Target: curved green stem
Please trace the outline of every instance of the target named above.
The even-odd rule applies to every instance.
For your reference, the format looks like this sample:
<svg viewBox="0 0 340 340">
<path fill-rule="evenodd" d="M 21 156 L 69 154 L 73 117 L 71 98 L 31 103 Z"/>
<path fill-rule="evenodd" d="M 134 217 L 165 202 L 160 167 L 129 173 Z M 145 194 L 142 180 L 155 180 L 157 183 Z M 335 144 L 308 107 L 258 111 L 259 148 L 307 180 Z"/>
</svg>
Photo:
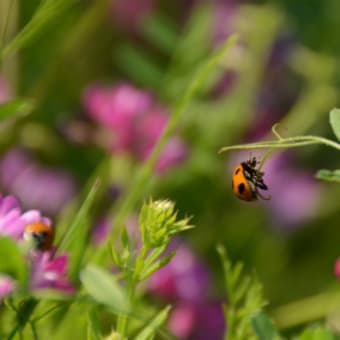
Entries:
<svg viewBox="0 0 340 340">
<path fill-rule="evenodd" d="M 268 150 L 265 155 L 262 159 L 259 165 L 258 170 L 258 171 L 262 171 L 261 170 L 266 161 L 275 150 L 276 149 L 272 148 Z"/>
<path fill-rule="evenodd" d="M 157 161 L 164 147 L 174 131 L 181 116 L 196 93 L 216 65 L 232 46 L 237 42 L 237 35 L 232 35 L 223 45 L 203 66 L 199 68 L 196 74 L 185 92 L 178 102 L 170 116 L 168 123 L 153 150 L 149 158 L 137 172 L 131 182 L 129 187 L 118 203 L 116 208 L 112 212 L 115 216 L 114 222 L 115 226 L 112 230 L 111 234 L 106 238 L 105 243 L 94 256 L 94 261 L 102 261 L 106 253 L 107 245 L 113 243 L 115 235 L 120 231 L 126 218 L 134 207 L 142 195 L 142 193 L 150 178 Z"/>
<path fill-rule="evenodd" d="M 323 144 L 336 149 L 340 151 L 340 144 L 328 139 L 322 137 L 316 136 L 308 135 L 306 136 L 300 136 L 285 138 L 281 138 L 280 140 L 270 141 L 265 141 L 257 143 L 252 143 L 236 145 L 224 147 L 219 150 L 219 154 L 220 153 L 231 150 L 242 149 L 250 149 L 271 148 L 275 149 L 284 148 L 291 148 L 305 146 L 310 145 Z"/>
<path fill-rule="evenodd" d="M 279 328 L 287 328 L 295 326 L 327 317 L 329 315 L 340 307 L 340 292 L 333 293 L 324 293 L 313 296 L 297 301 L 288 304 L 278 308 L 274 310 L 271 314 L 276 323 Z"/>
</svg>

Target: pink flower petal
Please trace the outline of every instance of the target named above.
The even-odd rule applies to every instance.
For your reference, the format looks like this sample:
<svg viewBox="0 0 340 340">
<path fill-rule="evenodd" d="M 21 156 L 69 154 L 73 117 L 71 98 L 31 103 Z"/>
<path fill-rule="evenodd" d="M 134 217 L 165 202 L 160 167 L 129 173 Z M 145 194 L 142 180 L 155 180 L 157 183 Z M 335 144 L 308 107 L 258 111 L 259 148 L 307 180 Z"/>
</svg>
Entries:
<svg viewBox="0 0 340 340">
<path fill-rule="evenodd" d="M 8 276 L 3 274 L 0 274 L 0 298 L 2 298 L 10 293 L 15 290 L 16 286 L 16 284 L 14 280 Z"/>
</svg>

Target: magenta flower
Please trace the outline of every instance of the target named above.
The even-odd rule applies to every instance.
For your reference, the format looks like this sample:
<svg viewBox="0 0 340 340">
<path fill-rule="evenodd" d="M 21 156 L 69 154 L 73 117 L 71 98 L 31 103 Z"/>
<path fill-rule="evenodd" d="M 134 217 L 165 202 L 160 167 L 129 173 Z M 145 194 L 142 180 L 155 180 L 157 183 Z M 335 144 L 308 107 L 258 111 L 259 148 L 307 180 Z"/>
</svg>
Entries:
<svg viewBox="0 0 340 340">
<path fill-rule="evenodd" d="M 53 251 L 49 252 L 45 252 L 35 253 L 31 256 L 31 273 L 30 284 L 32 290 L 43 289 L 55 289 L 60 291 L 64 293 L 73 293 L 74 289 L 70 280 L 66 277 L 67 273 L 68 259 L 68 255 L 62 254 L 56 257 L 53 257 Z"/>
<path fill-rule="evenodd" d="M 182 245 L 178 245 L 177 239 L 170 248 L 178 247 L 178 250 L 174 258 L 164 267 L 152 275 L 149 280 L 148 289 L 155 295 L 165 300 L 169 301 L 174 305 L 168 321 L 168 326 L 171 332 L 179 339 L 207 339 L 218 340 L 222 339 L 225 327 L 222 302 L 213 302 L 210 297 L 210 288 L 211 279 L 207 267 L 194 253 L 189 247 Z"/>
<path fill-rule="evenodd" d="M 189 304 L 179 304 L 173 308 L 168 321 L 168 328 L 177 338 L 182 339 L 187 339 L 190 335 L 195 327 L 197 319 L 196 311 L 193 305 Z"/>
<path fill-rule="evenodd" d="M 4 274 L 0 274 L 0 300 L 4 297 L 11 293 L 11 292 L 15 291 L 16 287 L 16 282 L 9 276 Z"/>
<path fill-rule="evenodd" d="M 265 205 L 270 215 L 274 220 L 277 226 L 285 227 L 286 230 L 297 226 L 307 222 L 317 216 L 319 203 L 322 196 L 321 191 L 321 185 L 308 170 L 299 169 L 293 165 L 292 160 L 286 155 L 280 156 L 282 157 L 269 159 L 264 166 L 265 176 L 265 181 L 269 188 L 271 196 L 271 200 L 266 202 Z"/>
<path fill-rule="evenodd" d="M 96 121 L 113 129 L 117 129 L 128 126 L 131 129 L 136 116 L 141 115 L 151 107 L 153 101 L 150 93 L 138 89 L 127 83 L 121 83 L 115 86 L 106 86 L 98 84 L 93 85 L 86 90 L 83 97 L 83 104 L 89 115 Z"/>
<path fill-rule="evenodd" d="M 340 256 L 336 261 L 334 268 L 334 271 L 336 276 L 340 281 Z"/>
<path fill-rule="evenodd" d="M 66 278 L 67 264 L 68 260 L 67 255 L 53 256 L 54 251 L 47 251 L 43 252 L 32 249 L 27 255 L 28 263 L 31 269 L 30 285 L 32 290 L 43 288 L 52 288 L 67 293 L 73 292 L 73 288 L 71 282 Z M 0 235 L 4 235 L 10 237 L 19 243 L 24 242 L 23 238 L 25 226 L 36 222 L 40 222 L 47 226 L 51 226 L 51 220 L 43 215 L 37 210 L 30 210 L 23 213 L 18 201 L 14 196 L 0 196 Z M 5 274 L 0 274 L 0 298 L 8 294 L 17 288 L 14 280 Z"/>
<path fill-rule="evenodd" d="M 207 302 L 202 304 L 188 303 L 180 303 L 174 306 L 168 321 L 168 328 L 177 338 L 181 339 L 204 340 L 208 339 L 215 340 L 222 340 L 225 329 L 225 320 L 222 305 L 222 301 L 216 302 Z"/>
<path fill-rule="evenodd" d="M 112 11 L 116 22 L 124 29 L 130 31 L 136 30 L 141 23 L 144 18 L 152 11 L 153 7 L 153 0 L 128 0 L 130 1 L 122 0 L 113 0 L 112 3 Z"/>
<path fill-rule="evenodd" d="M 210 286 L 210 279 L 208 270 L 203 262 L 200 261 L 191 249 L 182 245 L 179 248 L 174 258 L 165 266 L 152 275 L 149 282 L 149 288 L 152 293 L 164 299 L 178 300 L 198 303 L 200 301 L 205 301 L 208 297 Z"/>
<path fill-rule="evenodd" d="M 154 100 L 152 96 L 149 92 L 140 90 L 128 84 L 123 83 L 112 87 L 107 87 L 99 85 L 94 85 L 86 90 L 84 96 L 83 101 L 86 112 L 100 125 L 106 137 L 104 140 L 105 147 L 115 152 L 124 152 L 129 154 L 137 160 L 142 161 L 148 158 L 158 140 L 165 128 L 168 122 L 168 114 L 165 109 L 159 106 Z M 166 170 L 171 167 L 182 162 L 187 157 L 187 147 L 178 136 L 174 136 L 168 142 L 162 152 L 158 161 L 156 168 L 159 172 Z"/>
<path fill-rule="evenodd" d="M 43 211 L 48 213 L 55 214 L 75 195 L 76 189 L 74 181 L 70 175 L 64 171 L 45 167 L 37 163 L 29 153 L 21 149 L 10 149 L 3 157 L 0 161 L 0 186 L 6 191 L 15 194 L 22 202 L 26 208 L 30 208 L 37 207 Z"/>
<path fill-rule="evenodd" d="M 156 170 L 161 173 L 161 172 L 165 171 L 171 167 L 176 164 L 181 164 L 186 159 L 188 155 L 188 151 L 179 137 L 172 137 L 165 146 L 157 162 L 156 166 Z"/>
<path fill-rule="evenodd" d="M 21 208 L 17 199 L 13 196 L 4 196 L 0 195 L 0 235 L 8 236 L 16 240 L 20 240 L 22 236 L 24 228 L 25 222 L 22 217 Z"/>
<path fill-rule="evenodd" d="M 36 210 L 30 210 L 24 213 L 23 213 L 20 205 L 17 199 L 13 196 L 0 196 L 0 235 L 8 236 L 17 241 L 21 241 L 22 239 L 25 225 L 30 224 L 36 222 L 41 222 L 47 226 L 51 226 L 51 222 L 49 218 L 42 216 L 40 212 Z"/>
</svg>

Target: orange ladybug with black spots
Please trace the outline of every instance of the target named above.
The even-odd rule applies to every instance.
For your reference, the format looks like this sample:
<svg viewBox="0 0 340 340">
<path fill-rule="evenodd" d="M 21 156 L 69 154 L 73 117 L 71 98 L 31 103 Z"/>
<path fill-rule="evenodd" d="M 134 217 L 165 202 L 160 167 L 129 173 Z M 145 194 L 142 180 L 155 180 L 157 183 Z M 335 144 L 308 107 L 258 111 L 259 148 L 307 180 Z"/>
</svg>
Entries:
<svg viewBox="0 0 340 340">
<path fill-rule="evenodd" d="M 24 231 L 23 237 L 24 239 L 33 243 L 35 249 L 42 251 L 46 251 L 51 249 L 53 243 L 54 235 L 53 228 L 44 224 L 41 222 L 34 222 L 25 226 Z"/>
<path fill-rule="evenodd" d="M 268 200 L 270 199 L 270 197 L 266 197 L 261 194 L 259 190 L 269 190 L 263 179 L 264 173 L 255 168 L 258 163 L 257 159 L 254 156 L 253 158 L 245 162 L 240 163 L 234 170 L 232 177 L 232 189 L 235 195 L 240 199 L 246 201 L 252 201 L 256 200 L 260 197 L 261 199 Z"/>
</svg>

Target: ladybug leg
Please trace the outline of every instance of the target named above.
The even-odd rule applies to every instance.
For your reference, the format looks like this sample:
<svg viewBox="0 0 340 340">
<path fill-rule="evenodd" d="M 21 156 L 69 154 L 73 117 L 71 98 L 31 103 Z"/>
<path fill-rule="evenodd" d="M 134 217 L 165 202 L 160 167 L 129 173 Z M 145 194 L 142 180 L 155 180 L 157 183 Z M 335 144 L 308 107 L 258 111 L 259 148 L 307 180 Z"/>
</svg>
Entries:
<svg viewBox="0 0 340 340">
<path fill-rule="evenodd" d="M 268 189 L 267 185 L 263 182 L 263 180 L 259 181 L 256 182 L 256 187 L 257 187 L 263 190 L 268 190 Z"/>
<path fill-rule="evenodd" d="M 256 195 L 260 197 L 261 199 L 266 200 L 270 200 L 271 198 L 270 194 L 269 196 L 263 196 L 257 189 L 256 191 Z"/>
</svg>

